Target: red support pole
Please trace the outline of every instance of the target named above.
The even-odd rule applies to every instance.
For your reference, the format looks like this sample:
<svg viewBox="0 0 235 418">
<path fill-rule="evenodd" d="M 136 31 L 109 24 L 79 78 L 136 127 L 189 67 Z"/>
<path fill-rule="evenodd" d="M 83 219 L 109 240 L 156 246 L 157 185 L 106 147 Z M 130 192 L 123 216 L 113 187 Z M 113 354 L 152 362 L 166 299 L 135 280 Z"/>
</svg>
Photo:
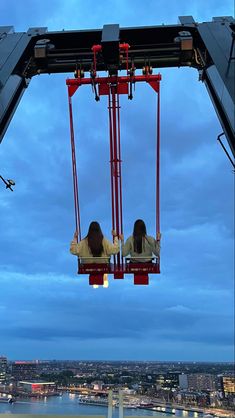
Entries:
<svg viewBox="0 0 235 418">
<path fill-rule="evenodd" d="M 111 106 L 112 108 L 110 92 L 109 90 L 108 100 L 109 120 L 110 141 L 110 169 L 111 189 L 111 201 L 112 221 L 112 229 L 115 230 L 115 223 L 114 204 L 114 193 L 113 174 L 114 170 L 113 165 L 113 134 L 112 117 Z"/>
<path fill-rule="evenodd" d="M 113 171 L 114 187 L 115 219 L 115 229 L 118 236 L 120 233 L 119 210 L 119 193 L 118 174 L 119 176 L 118 169 L 118 154 L 117 133 L 117 112 L 116 93 L 117 87 L 115 86 L 111 86 L 112 104 L 112 112 L 113 134 L 113 161 L 114 169 Z M 120 263 L 120 254 L 118 253 L 116 259 L 117 257 L 117 261 L 119 265 Z"/>
<path fill-rule="evenodd" d="M 113 146 L 114 154 L 114 174 L 115 194 L 115 207 L 116 227 L 116 231 L 118 235 L 120 233 L 119 228 L 119 200 L 118 173 L 118 153 L 117 132 L 117 116 L 116 112 L 117 108 L 116 99 L 116 85 L 115 87 L 111 87 L 112 95 L 112 103 L 113 123 L 113 142 L 114 148 Z"/>
<path fill-rule="evenodd" d="M 160 84 L 158 85 L 157 102 L 157 135 L 156 154 L 156 237 L 160 230 Z"/>
<path fill-rule="evenodd" d="M 119 96 L 117 92 L 117 85 L 112 85 L 108 84 L 109 91 L 108 100 L 110 132 L 110 153 L 111 175 L 111 187 L 112 209 L 112 220 L 113 228 L 119 236 L 123 231 L 122 222 L 122 196 L 121 169 L 121 155 L 120 132 Z M 114 258 L 114 263 L 119 269 L 122 265 L 122 260 L 119 252 Z M 123 278 L 123 273 L 118 272 L 114 273 L 114 278 Z"/>
</svg>

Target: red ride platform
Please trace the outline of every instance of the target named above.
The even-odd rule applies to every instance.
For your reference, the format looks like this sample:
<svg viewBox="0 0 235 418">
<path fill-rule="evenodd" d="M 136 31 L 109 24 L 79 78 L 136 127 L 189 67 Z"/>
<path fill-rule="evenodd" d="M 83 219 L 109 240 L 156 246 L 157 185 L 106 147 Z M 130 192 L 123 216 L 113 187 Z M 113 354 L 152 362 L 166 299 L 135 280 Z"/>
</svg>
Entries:
<svg viewBox="0 0 235 418">
<path fill-rule="evenodd" d="M 79 264 L 78 274 L 89 274 L 89 285 L 103 285 L 104 280 L 103 277 L 104 274 L 112 274 L 114 277 L 114 279 L 124 279 L 124 274 L 134 274 L 134 285 L 149 285 L 149 274 L 160 274 L 160 267 L 159 263 L 141 263 L 120 263 L 119 265 L 111 263 L 89 263 Z"/>
</svg>

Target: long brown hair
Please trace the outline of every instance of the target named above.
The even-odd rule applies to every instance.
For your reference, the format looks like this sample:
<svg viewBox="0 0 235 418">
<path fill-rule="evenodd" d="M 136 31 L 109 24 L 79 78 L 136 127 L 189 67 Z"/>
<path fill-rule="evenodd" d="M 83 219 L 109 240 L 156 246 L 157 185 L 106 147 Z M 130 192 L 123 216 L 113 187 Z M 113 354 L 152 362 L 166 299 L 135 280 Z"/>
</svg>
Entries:
<svg viewBox="0 0 235 418">
<path fill-rule="evenodd" d="M 142 253 L 142 247 L 143 239 L 146 235 L 147 234 L 146 230 L 146 226 L 143 220 L 139 219 L 135 221 L 133 232 L 134 250 L 134 251 L 138 253 Z"/>
<path fill-rule="evenodd" d="M 100 226 L 98 222 L 94 221 L 90 223 L 90 224 L 87 236 L 88 244 L 89 248 L 91 252 L 94 257 L 100 257 L 103 251 L 103 243 L 102 245 L 103 238 L 103 234 Z"/>
</svg>

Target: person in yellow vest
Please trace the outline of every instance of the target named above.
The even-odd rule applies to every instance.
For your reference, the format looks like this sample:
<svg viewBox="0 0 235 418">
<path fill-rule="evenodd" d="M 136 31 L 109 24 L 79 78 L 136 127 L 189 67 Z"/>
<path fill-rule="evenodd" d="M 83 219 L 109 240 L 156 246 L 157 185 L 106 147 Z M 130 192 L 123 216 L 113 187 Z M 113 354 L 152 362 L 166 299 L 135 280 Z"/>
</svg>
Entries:
<svg viewBox="0 0 235 418">
<path fill-rule="evenodd" d="M 74 255 L 79 256 L 81 263 L 108 263 L 111 255 L 116 254 L 120 251 L 119 240 L 117 235 L 115 231 L 111 231 L 114 238 L 114 242 L 113 243 L 104 237 L 99 223 L 95 221 L 91 222 L 89 227 L 87 236 L 79 242 L 77 242 L 77 232 L 74 233 L 74 237 L 70 245 L 70 252 Z"/>
<path fill-rule="evenodd" d="M 125 257 L 129 254 L 131 257 L 131 262 L 151 262 L 153 254 L 160 258 L 160 245 L 161 235 L 159 232 L 157 235 L 157 239 L 151 236 L 147 235 L 146 226 L 143 220 L 139 219 L 135 221 L 133 230 L 133 234 L 128 238 L 124 245 L 124 239 L 123 235 L 120 237 L 122 241 L 122 256 Z"/>
</svg>

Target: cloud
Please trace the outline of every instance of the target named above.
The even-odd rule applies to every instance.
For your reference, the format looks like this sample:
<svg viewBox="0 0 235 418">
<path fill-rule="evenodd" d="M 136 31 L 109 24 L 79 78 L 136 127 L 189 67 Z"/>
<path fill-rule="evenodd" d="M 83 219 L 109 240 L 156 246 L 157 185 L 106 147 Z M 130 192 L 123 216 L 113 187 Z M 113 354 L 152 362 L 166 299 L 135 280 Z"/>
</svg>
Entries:
<svg viewBox="0 0 235 418">
<path fill-rule="evenodd" d="M 3 292 L 2 301 L 8 313 L 0 322 L 1 334 L 5 343 L 11 344 L 15 341 L 21 345 L 22 349 L 28 351 L 27 345 L 34 346 L 35 342 L 45 342 L 44 350 L 53 344 L 55 352 L 59 352 L 56 348 L 58 344 L 63 346 L 66 341 L 71 341 L 74 347 L 84 348 L 80 351 L 82 358 L 86 358 L 86 345 L 100 346 L 112 341 L 113 346 L 127 346 L 130 350 L 144 340 L 147 347 L 158 342 L 158 350 L 163 353 L 167 342 L 173 347 L 180 342 L 185 345 L 185 355 L 189 346 L 193 343 L 202 347 L 212 345 L 218 359 L 220 349 L 226 347 L 232 352 L 232 330 L 233 315 L 230 309 L 223 314 L 219 313 L 213 308 L 219 304 L 230 306 L 231 295 L 217 293 L 213 291 L 204 295 L 197 290 L 187 297 L 187 305 L 185 305 L 185 294 L 180 288 L 178 294 L 178 305 L 173 305 L 175 294 L 174 288 L 166 293 L 167 284 L 151 286 L 145 291 L 139 288 L 134 288 L 132 284 L 125 280 L 122 284 L 111 281 L 109 290 L 101 289 L 96 291 L 88 286 L 86 280 L 75 278 L 71 276 L 50 274 L 27 275 L 19 273 L 8 273 L 1 281 L 1 288 Z M 143 298 L 143 291 L 148 304 Z M 113 354 L 115 358 L 115 349 Z"/>
<path fill-rule="evenodd" d="M 166 311 L 174 312 L 179 313 L 188 313 L 192 310 L 191 309 L 185 306 L 181 305 L 176 305 L 174 306 L 173 306 L 166 308 Z"/>
<path fill-rule="evenodd" d="M 229 164 L 216 139 L 221 129 L 204 85 L 197 81 L 197 71 L 190 68 L 162 69 L 161 156 L 161 224 L 162 237 L 161 275 L 151 277 L 149 287 L 133 286 L 133 277 L 126 277 L 124 281 L 110 279 L 110 289 L 93 289 L 88 286 L 86 277 L 76 276 L 77 260 L 69 254 L 69 244 L 74 231 L 74 214 L 67 95 L 65 83 L 66 74 L 44 75 L 33 78 L 20 103 L 0 147 L 1 175 L 13 178 L 16 182 L 14 193 L 7 191 L 2 183 L 0 193 L 0 332 L 3 337 L 2 348 L 10 357 L 83 358 L 190 359 L 210 359 L 224 360 L 232 358 L 233 315 L 233 225 L 234 221 L 233 178 Z M 137 1 L 133 17 L 133 5 L 111 1 L 105 9 L 102 2 L 94 6 L 89 0 L 79 8 L 79 2 L 66 3 L 55 0 L 45 7 L 44 2 L 26 2 L 24 8 L 17 3 L 9 16 L 9 3 L 1 1 L 0 12 L 4 24 L 14 24 L 17 31 L 26 31 L 29 26 L 48 26 L 49 30 L 84 29 L 84 15 L 87 27 L 102 28 L 104 23 L 118 22 L 122 27 L 176 23 L 178 15 L 192 14 L 197 21 L 210 20 L 212 15 L 232 14 L 229 2 L 200 7 L 200 2 L 173 4 L 166 8 L 160 1 L 157 15 L 143 12 L 143 4 Z M 155 235 L 155 116 L 156 94 L 147 86 L 138 84 L 132 102 L 121 96 L 121 121 L 123 176 L 123 208 L 125 237 L 131 235 L 135 218 L 144 218 L 149 235 Z M 77 149 L 82 235 L 86 234 L 89 222 L 94 219 L 100 221 L 105 235 L 110 238 L 111 223 L 107 97 L 96 103 L 90 88 L 83 87 L 74 97 L 74 120 Z M 156 4 L 150 2 L 150 7 L 155 10 Z M 76 4 L 76 13 L 71 13 Z"/>
</svg>

